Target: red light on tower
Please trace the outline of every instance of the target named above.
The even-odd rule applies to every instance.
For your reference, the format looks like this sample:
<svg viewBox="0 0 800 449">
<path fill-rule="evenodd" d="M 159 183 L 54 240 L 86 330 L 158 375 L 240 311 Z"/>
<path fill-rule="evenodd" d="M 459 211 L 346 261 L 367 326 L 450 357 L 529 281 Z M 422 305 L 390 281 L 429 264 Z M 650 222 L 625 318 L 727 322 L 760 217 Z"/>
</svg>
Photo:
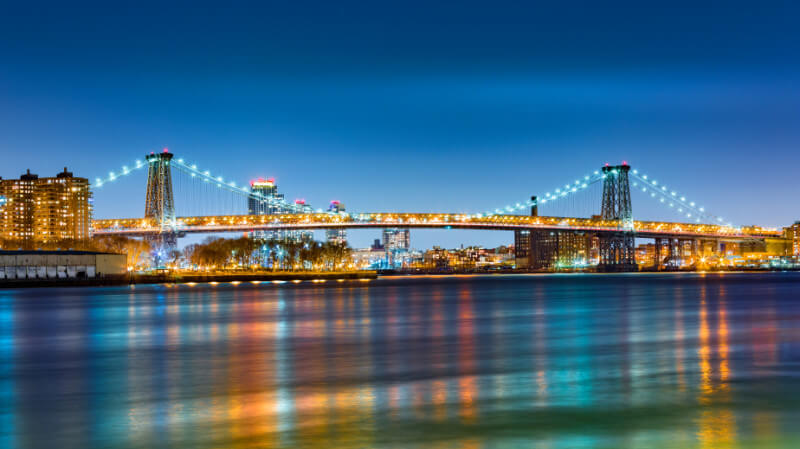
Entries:
<svg viewBox="0 0 800 449">
<path fill-rule="evenodd" d="M 273 186 L 274 184 L 274 178 L 270 178 L 266 179 L 262 177 L 257 177 L 259 178 L 250 180 L 250 185 L 253 186 Z"/>
<path fill-rule="evenodd" d="M 628 165 L 627 161 L 623 160 L 622 163 L 623 166 L 627 166 Z"/>
<path fill-rule="evenodd" d="M 605 165 L 607 168 L 610 164 L 609 163 L 605 163 Z"/>
</svg>

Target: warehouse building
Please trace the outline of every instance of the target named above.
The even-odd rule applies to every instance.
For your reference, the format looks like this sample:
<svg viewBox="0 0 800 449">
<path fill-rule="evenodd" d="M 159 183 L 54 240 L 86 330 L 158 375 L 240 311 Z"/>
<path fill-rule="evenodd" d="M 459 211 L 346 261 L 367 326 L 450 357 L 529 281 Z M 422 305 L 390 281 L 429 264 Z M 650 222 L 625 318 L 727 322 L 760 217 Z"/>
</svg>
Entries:
<svg viewBox="0 0 800 449">
<path fill-rule="evenodd" d="M 2 250 L 0 254 L 0 281 L 20 279 L 75 279 L 112 278 L 124 276 L 127 272 L 127 257 L 123 254 L 119 254 L 83 251 L 10 251 Z"/>
</svg>

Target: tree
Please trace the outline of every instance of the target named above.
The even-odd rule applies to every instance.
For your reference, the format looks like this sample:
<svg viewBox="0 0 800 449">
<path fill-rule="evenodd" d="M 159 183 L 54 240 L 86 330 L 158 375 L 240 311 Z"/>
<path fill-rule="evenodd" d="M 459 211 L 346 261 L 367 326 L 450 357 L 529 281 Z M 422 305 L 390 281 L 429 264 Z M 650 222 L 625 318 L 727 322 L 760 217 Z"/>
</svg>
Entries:
<svg viewBox="0 0 800 449">
<path fill-rule="evenodd" d="M 151 247 L 150 243 L 145 240 L 115 235 L 94 237 L 91 245 L 94 250 L 105 252 L 120 253 L 127 255 L 127 263 L 129 267 L 142 267 L 149 264 Z"/>
</svg>

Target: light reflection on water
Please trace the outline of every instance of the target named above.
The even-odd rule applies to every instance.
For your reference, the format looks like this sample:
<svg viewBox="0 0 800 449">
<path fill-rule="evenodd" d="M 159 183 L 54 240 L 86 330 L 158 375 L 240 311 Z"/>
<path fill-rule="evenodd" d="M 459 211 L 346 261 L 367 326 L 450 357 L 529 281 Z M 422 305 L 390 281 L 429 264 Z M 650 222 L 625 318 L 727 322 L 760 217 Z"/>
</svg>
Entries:
<svg viewBox="0 0 800 449">
<path fill-rule="evenodd" d="M 702 447 L 800 447 L 800 301 L 800 276 L 793 274 L 744 275 L 526 276 L 499 278 L 468 277 L 378 281 L 366 284 L 287 285 L 258 284 L 0 291 L 0 447 L 474 447 Z"/>
</svg>

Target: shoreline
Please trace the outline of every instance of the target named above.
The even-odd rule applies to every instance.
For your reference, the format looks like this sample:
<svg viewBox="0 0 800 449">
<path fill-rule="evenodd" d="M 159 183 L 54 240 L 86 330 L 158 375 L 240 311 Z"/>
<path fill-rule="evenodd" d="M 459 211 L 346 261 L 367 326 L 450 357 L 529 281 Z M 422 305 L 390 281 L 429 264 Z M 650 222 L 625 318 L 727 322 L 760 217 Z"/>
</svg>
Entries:
<svg viewBox="0 0 800 449">
<path fill-rule="evenodd" d="M 321 286 L 328 282 L 351 284 L 375 280 L 395 281 L 431 279 L 464 278 L 484 278 L 488 279 L 537 277 L 546 278 L 566 278 L 577 279 L 585 276 L 590 278 L 641 275 L 703 275 L 761 274 L 772 273 L 799 273 L 798 269 L 776 270 L 762 270 L 670 271 L 615 272 L 615 273 L 583 271 L 543 272 L 526 271 L 485 273 L 475 272 L 431 273 L 379 273 L 375 271 L 351 272 L 303 273 L 282 272 L 276 273 L 187 274 L 157 274 L 133 275 L 113 278 L 44 280 L 34 279 L 17 280 L 0 283 L 0 289 L 67 287 L 96 287 L 148 285 L 193 285 L 206 284 L 212 285 L 225 284 L 239 285 L 243 283 L 258 284 L 265 283 L 286 284 L 312 283 Z"/>
<path fill-rule="evenodd" d="M 0 283 L 0 289 L 27 288 L 68 287 L 91 287 L 162 284 L 178 284 L 259 282 L 288 282 L 351 281 L 372 280 L 378 277 L 377 272 L 371 271 L 361 272 L 335 272 L 313 273 L 304 272 L 250 273 L 194 274 L 134 274 L 116 277 L 108 277 L 89 279 L 31 279 L 9 280 Z"/>
</svg>

